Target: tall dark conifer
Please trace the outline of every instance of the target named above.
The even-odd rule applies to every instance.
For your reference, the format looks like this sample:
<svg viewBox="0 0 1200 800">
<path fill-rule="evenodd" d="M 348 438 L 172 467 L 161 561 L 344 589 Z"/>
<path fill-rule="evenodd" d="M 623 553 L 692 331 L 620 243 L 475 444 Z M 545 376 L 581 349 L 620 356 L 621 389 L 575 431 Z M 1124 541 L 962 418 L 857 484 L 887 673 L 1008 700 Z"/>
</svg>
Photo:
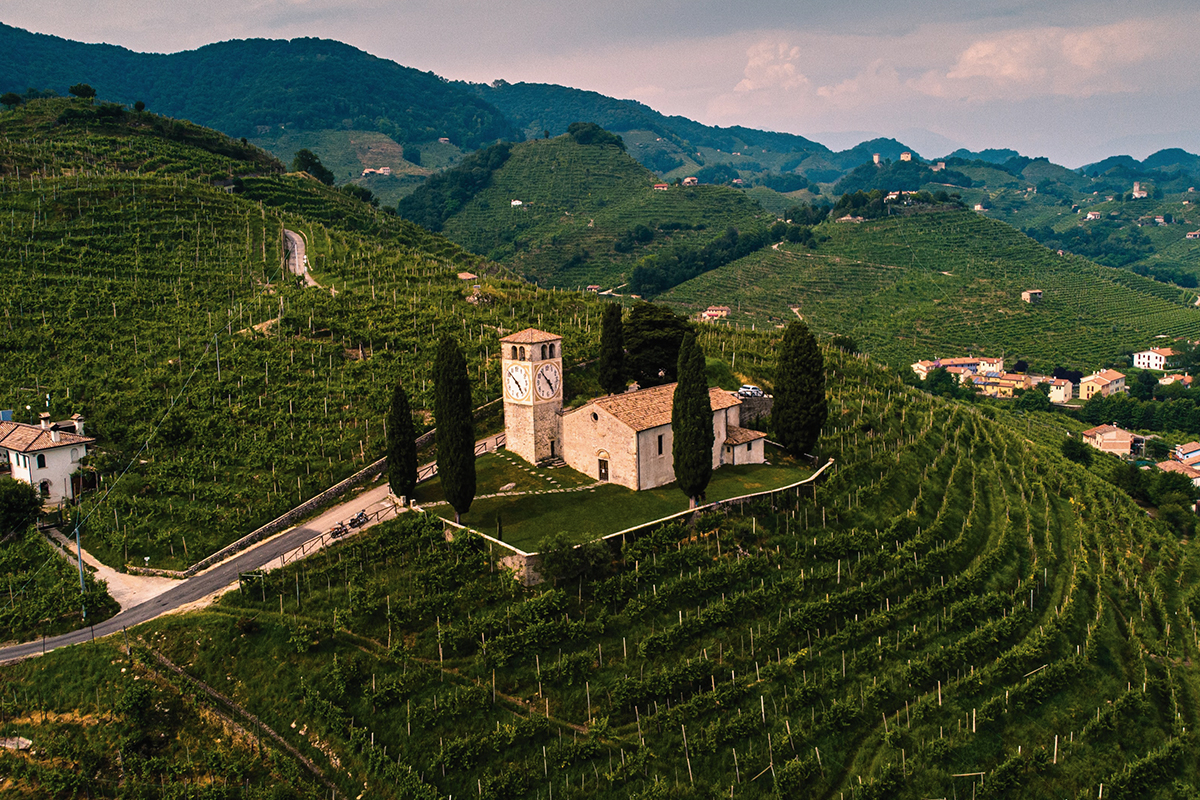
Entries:
<svg viewBox="0 0 1200 800">
<path fill-rule="evenodd" d="M 391 405 L 387 419 L 387 464 L 390 488 L 393 494 L 411 502 L 417 481 L 417 462 L 416 437 L 408 396 L 401 383 L 397 382 L 394 391 Z"/>
<path fill-rule="evenodd" d="M 624 338 L 621 306 L 616 303 L 609 303 L 603 312 L 600 348 L 599 379 L 600 385 L 607 394 L 616 394 L 624 391 L 626 387 L 625 368 Z"/>
<path fill-rule="evenodd" d="M 673 462 L 676 479 L 680 489 L 689 497 L 691 506 L 695 507 L 703 496 L 712 475 L 712 453 L 714 441 L 713 416 L 707 383 L 704 354 L 692 332 L 687 332 L 680 347 L 677 369 L 678 381 L 674 394 L 672 408 Z"/>
<path fill-rule="evenodd" d="M 824 360 L 816 341 L 804 322 L 795 319 L 786 327 L 777 358 L 774 398 L 771 416 L 771 426 L 776 439 L 791 454 L 798 457 L 813 450 L 827 417 L 827 405 L 825 394 Z"/>
<path fill-rule="evenodd" d="M 469 511 L 476 492 L 476 479 L 474 449 L 474 434 L 471 401 L 471 387 L 467 374 L 465 360 L 453 337 L 442 337 L 438 345 L 434 368 L 434 411 L 436 424 L 437 460 L 438 473 L 446 499 L 455 510 L 455 522 L 461 522 L 461 515 Z"/>
</svg>

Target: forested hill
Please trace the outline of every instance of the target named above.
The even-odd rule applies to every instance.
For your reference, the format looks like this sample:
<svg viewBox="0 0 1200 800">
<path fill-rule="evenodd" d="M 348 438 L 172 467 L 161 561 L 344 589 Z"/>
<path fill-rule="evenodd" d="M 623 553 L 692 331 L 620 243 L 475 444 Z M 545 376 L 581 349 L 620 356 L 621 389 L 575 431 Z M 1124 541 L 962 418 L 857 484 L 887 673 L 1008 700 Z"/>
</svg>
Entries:
<svg viewBox="0 0 1200 800">
<path fill-rule="evenodd" d="M 509 266 L 524 276 L 544 284 L 573 288 L 596 284 L 610 289 L 627 281 L 638 259 L 669 246 L 700 247 L 724 234 L 731 227 L 741 231 L 763 229 L 776 219 L 742 192 L 727 186 L 672 186 L 664 191 L 653 189 L 658 178 L 623 152 L 618 138 L 594 125 L 577 126 L 576 134 L 515 144 L 498 144 L 466 159 L 462 164 L 435 177 L 401 202 L 397 211 L 406 218 L 440 231 L 456 243 Z"/>
<path fill-rule="evenodd" d="M 445 137 L 464 149 L 474 149 L 500 138 L 511 138 L 513 131 L 498 111 L 461 86 L 445 82 L 437 76 L 382 59 L 336 41 L 310 38 L 287 40 L 237 40 L 208 45 L 192 51 L 166 55 L 139 53 L 112 45 L 80 43 L 0 24 L 0 93 L 34 88 L 66 94 L 69 86 L 83 81 L 95 88 L 100 99 L 131 104 L 139 100 L 158 113 L 196 122 L 238 137 L 262 134 L 264 126 L 312 130 L 352 128 L 381 131 L 399 142 L 425 142 Z"/>
<path fill-rule="evenodd" d="M 553 135 L 563 134 L 571 123 L 582 120 L 593 122 L 609 130 L 619 132 L 638 130 L 650 131 L 679 143 L 685 140 L 693 145 L 730 151 L 757 146 L 779 152 L 830 154 L 829 147 L 794 134 L 763 131 L 737 126 L 726 128 L 705 125 L 681 116 L 666 116 L 637 101 L 616 99 L 597 93 L 554 84 L 521 83 L 511 84 L 504 81 L 497 81 L 490 85 L 469 85 L 481 98 L 502 111 L 510 121 L 530 138 L 536 138 L 546 131 Z"/>
</svg>

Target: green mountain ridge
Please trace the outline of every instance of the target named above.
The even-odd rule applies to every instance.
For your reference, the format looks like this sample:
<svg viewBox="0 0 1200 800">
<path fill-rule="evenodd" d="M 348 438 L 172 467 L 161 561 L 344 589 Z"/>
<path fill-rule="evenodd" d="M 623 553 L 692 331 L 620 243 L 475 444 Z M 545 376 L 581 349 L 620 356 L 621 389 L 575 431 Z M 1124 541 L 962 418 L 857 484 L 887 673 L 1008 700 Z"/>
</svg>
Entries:
<svg viewBox="0 0 1200 800">
<path fill-rule="evenodd" d="M 727 228 L 765 228 L 776 219 L 742 192 L 722 186 L 672 186 L 665 191 L 652 188 L 660 180 L 614 145 L 581 145 L 569 135 L 511 145 L 499 145 L 429 182 L 400 203 L 399 214 L 441 230 L 448 238 L 543 285 L 572 288 L 600 285 L 609 290 L 626 282 L 639 258 L 673 244 L 688 243 L 702 244 L 722 235 Z"/>
</svg>

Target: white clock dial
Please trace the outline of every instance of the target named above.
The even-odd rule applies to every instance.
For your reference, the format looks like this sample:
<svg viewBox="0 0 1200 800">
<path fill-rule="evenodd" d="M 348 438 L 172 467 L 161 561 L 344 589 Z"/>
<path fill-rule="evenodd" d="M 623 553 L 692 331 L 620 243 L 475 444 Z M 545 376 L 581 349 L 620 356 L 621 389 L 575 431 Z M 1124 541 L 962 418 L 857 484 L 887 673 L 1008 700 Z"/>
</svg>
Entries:
<svg viewBox="0 0 1200 800">
<path fill-rule="evenodd" d="M 519 400 L 528 396 L 529 388 L 529 379 L 528 374 L 522 366 L 518 365 L 509 366 L 505 379 L 505 386 L 508 394 L 511 398 Z"/>
<path fill-rule="evenodd" d="M 537 373 L 536 384 L 537 391 L 539 396 L 545 399 L 549 399 L 554 397 L 558 394 L 561 383 L 561 375 L 557 366 L 553 364 L 546 364 L 541 367 Z"/>
</svg>

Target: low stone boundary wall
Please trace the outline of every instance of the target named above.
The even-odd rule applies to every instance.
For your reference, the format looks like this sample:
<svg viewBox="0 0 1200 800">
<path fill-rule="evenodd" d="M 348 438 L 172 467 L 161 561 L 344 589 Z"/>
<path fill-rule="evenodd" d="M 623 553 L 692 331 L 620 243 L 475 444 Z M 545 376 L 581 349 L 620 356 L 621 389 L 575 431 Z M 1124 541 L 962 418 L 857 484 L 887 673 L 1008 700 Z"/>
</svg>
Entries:
<svg viewBox="0 0 1200 800">
<path fill-rule="evenodd" d="M 383 473 L 386 468 L 386 458 L 378 460 L 348 478 L 316 495 L 233 543 L 197 562 L 182 571 L 164 570 L 127 565 L 126 570 L 131 574 L 178 578 L 188 578 L 229 557 L 291 526 L 350 490 Z M 421 439 L 432 440 L 433 430 L 418 438 L 418 447 L 422 446 Z"/>
<path fill-rule="evenodd" d="M 619 537 L 623 542 L 630 536 L 654 527 L 724 507 L 739 505 L 761 498 L 781 494 L 815 482 L 825 471 L 834 465 L 835 460 L 830 458 L 813 474 L 802 480 L 786 486 L 761 492 L 720 500 L 647 522 L 601 537 L 600 540 L 614 544 Z M 515 578 L 527 586 L 537 585 L 542 580 L 539 570 L 541 558 L 540 553 L 528 553 L 486 534 L 442 518 L 446 539 L 453 539 L 455 531 L 464 531 L 472 533 L 488 542 L 490 552 L 494 554 L 497 548 L 507 553 L 497 560 L 498 565 L 512 571 Z M 584 546 L 580 543 L 576 548 Z"/>
</svg>

